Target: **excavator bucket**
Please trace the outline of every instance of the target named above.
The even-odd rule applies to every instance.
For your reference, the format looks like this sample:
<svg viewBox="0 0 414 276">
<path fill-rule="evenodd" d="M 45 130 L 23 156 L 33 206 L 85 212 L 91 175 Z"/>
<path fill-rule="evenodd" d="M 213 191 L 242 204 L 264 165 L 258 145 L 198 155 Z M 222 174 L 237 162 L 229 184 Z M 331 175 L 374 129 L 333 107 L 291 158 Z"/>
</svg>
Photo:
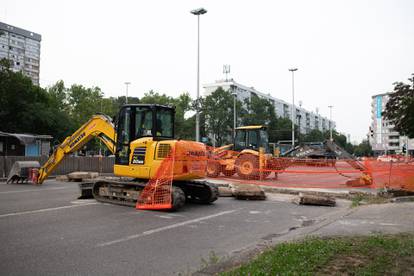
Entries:
<svg viewBox="0 0 414 276">
<path fill-rule="evenodd" d="M 40 165 L 38 161 L 16 161 L 13 165 L 10 171 L 7 179 L 7 183 L 12 183 L 16 182 L 17 183 L 21 183 L 26 182 L 27 184 L 30 180 L 31 183 L 37 183 L 37 174 L 40 167 Z"/>
</svg>

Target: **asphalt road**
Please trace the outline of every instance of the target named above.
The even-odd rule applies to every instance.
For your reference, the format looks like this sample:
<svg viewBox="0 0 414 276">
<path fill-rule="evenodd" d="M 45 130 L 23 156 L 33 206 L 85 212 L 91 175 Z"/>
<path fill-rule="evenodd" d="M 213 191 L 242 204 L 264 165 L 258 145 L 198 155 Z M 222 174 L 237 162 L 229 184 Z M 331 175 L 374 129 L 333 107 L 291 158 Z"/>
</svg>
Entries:
<svg viewBox="0 0 414 276">
<path fill-rule="evenodd" d="M 187 205 L 178 212 L 139 211 L 132 208 L 98 203 L 93 200 L 77 200 L 78 192 L 77 183 L 47 181 L 41 186 L 0 183 L 0 275 L 53 275 L 60 274 L 99 275 L 187 275 L 203 266 L 204 262 L 218 257 L 223 258 L 275 235 L 288 232 L 290 228 L 306 225 L 317 217 L 336 211 L 340 208 L 304 206 L 298 206 L 286 201 L 275 199 L 263 201 L 238 201 L 232 198 L 219 198 L 213 205 Z"/>
</svg>

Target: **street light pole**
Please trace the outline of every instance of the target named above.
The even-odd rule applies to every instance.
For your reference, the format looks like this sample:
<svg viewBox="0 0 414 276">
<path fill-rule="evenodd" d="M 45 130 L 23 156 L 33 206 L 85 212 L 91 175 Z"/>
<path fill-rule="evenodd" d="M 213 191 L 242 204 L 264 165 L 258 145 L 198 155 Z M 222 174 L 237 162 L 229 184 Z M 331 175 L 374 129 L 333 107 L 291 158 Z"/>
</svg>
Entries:
<svg viewBox="0 0 414 276">
<path fill-rule="evenodd" d="M 295 123 L 295 114 L 294 97 L 294 72 L 298 70 L 297 68 L 290 68 L 292 69 L 288 69 L 291 73 L 292 71 L 292 110 L 291 114 L 292 128 L 292 148 L 294 148 L 295 140 L 295 135 L 294 131 Z"/>
<path fill-rule="evenodd" d="M 233 91 L 232 95 L 234 96 L 234 121 L 233 134 L 233 138 L 235 138 L 236 132 L 236 126 L 237 128 L 236 119 L 237 121 L 236 114 L 236 106 L 237 92 Z"/>
<path fill-rule="evenodd" d="M 196 141 L 199 142 L 200 140 L 200 127 L 199 104 L 199 96 L 200 76 L 200 71 L 199 67 L 200 63 L 200 15 L 204 14 L 208 11 L 203 8 L 197 8 L 199 9 L 192 10 L 191 13 L 195 15 L 197 15 L 197 26 L 198 30 L 197 39 L 197 99 L 196 120 Z"/>
<path fill-rule="evenodd" d="M 125 82 L 126 88 L 126 97 L 125 104 L 129 103 L 128 102 L 128 86 L 132 83 L 128 82 Z"/>
<path fill-rule="evenodd" d="M 330 120 L 329 124 L 330 130 L 330 141 L 333 141 L 332 130 L 332 110 L 333 106 L 331 105 L 327 106 L 330 108 Z"/>
</svg>

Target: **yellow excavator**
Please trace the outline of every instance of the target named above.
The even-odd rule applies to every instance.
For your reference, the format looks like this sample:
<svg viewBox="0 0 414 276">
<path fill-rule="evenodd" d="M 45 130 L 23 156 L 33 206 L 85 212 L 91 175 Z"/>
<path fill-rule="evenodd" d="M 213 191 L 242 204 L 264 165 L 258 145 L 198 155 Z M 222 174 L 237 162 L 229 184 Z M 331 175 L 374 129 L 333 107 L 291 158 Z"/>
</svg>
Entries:
<svg viewBox="0 0 414 276">
<path fill-rule="evenodd" d="M 172 209 L 179 209 L 188 200 L 200 203 L 210 203 L 216 200 L 218 196 L 218 191 L 216 186 L 205 181 L 195 181 L 205 177 L 206 158 L 190 158 L 196 156 L 206 156 L 206 149 L 204 144 L 198 142 L 178 140 L 174 139 L 174 129 L 175 107 L 153 104 L 129 104 L 122 107 L 117 117 L 116 125 L 113 124 L 111 118 L 103 114 L 95 115 L 55 149 L 53 153 L 44 165 L 39 168 L 37 180 L 38 185 L 44 181 L 67 155 L 77 151 L 90 140 L 95 137 L 101 140 L 115 156 L 114 174 L 119 177 L 132 178 L 134 181 L 115 181 L 104 179 L 99 179 L 90 183 L 84 183 L 80 185 L 83 196 L 91 195 L 98 201 L 130 206 L 135 206 L 140 193 L 150 179 L 154 177 L 164 159 L 168 157 L 172 149 L 179 143 L 184 146 L 179 159 L 174 162 L 173 170 L 172 201 Z M 19 168 L 35 167 L 32 162 L 25 164 L 20 162 Z"/>
</svg>

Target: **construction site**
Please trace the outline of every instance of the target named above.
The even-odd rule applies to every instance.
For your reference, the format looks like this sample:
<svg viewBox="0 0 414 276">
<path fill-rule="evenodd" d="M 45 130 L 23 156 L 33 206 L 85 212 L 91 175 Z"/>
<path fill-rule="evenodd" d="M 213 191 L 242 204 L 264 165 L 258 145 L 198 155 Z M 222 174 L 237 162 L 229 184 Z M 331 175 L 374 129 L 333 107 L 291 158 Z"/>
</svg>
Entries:
<svg viewBox="0 0 414 276">
<path fill-rule="evenodd" d="M 405 0 L 385 1 L 210 1 L 206 3 L 198 1 L 51 1 L 3 0 L 0 11 L 0 275 L 174 275 L 178 276 L 301 275 L 414 275 L 414 45 L 414 2 Z"/>
<path fill-rule="evenodd" d="M 49 159 L 41 164 L 37 161 L 17 161 L 11 165 L 7 177 L 0 187 L 2 210 L 1 219 L 3 248 L 9 254 L 3 255 L 0 270 L 8 274 L 27 274 L 34 269 L 40 274 L 73 272 L 99 274 L 138 271 L 144 275 L 187 274 L 206 269 L 219 259 L 233 260 L 239 256 L 238 252 L 255 252 L 262 247 L 294 234 L 303 235 L 322 223 L 339 221 L 353 212 L 350 207 L 354 201 L 375 200 L 381 202 L 410 201 L 414 192 L 414 159 L 403 157 L 386 162 L 373 158 L 356 159 L 332 141 L 328 140 L 298 145 L 281 155 L 278 149 L 269 147 L 266 127 L 261 125 L 238 127 L 235 132 L 234 143 L 215 148 L 198 142 L 174 139 L 174 108 L 155 104 L 123 105 L 115 125 L 108 116 L 100 114 L 94 116 L 56 147 Z M 112 174 L 107 174 L 91 171 L 76 171 L 63 175 L 53 174 L 67 158 L 93 138 L 101 140 L 115 156 Z M 376 232 L 376 226 L 396 228 L 397 224 L 373 221 L 370 226 Z M 343 231 L 349 227 L 337 226 L 333 231 Z M 64 265 L 56 266 L 63 257 L 67 260 Z M 76 262 L 76 270 L 70 265 Z M 262 237 L 258 244 L 257 237 Z"/>
</svg>

